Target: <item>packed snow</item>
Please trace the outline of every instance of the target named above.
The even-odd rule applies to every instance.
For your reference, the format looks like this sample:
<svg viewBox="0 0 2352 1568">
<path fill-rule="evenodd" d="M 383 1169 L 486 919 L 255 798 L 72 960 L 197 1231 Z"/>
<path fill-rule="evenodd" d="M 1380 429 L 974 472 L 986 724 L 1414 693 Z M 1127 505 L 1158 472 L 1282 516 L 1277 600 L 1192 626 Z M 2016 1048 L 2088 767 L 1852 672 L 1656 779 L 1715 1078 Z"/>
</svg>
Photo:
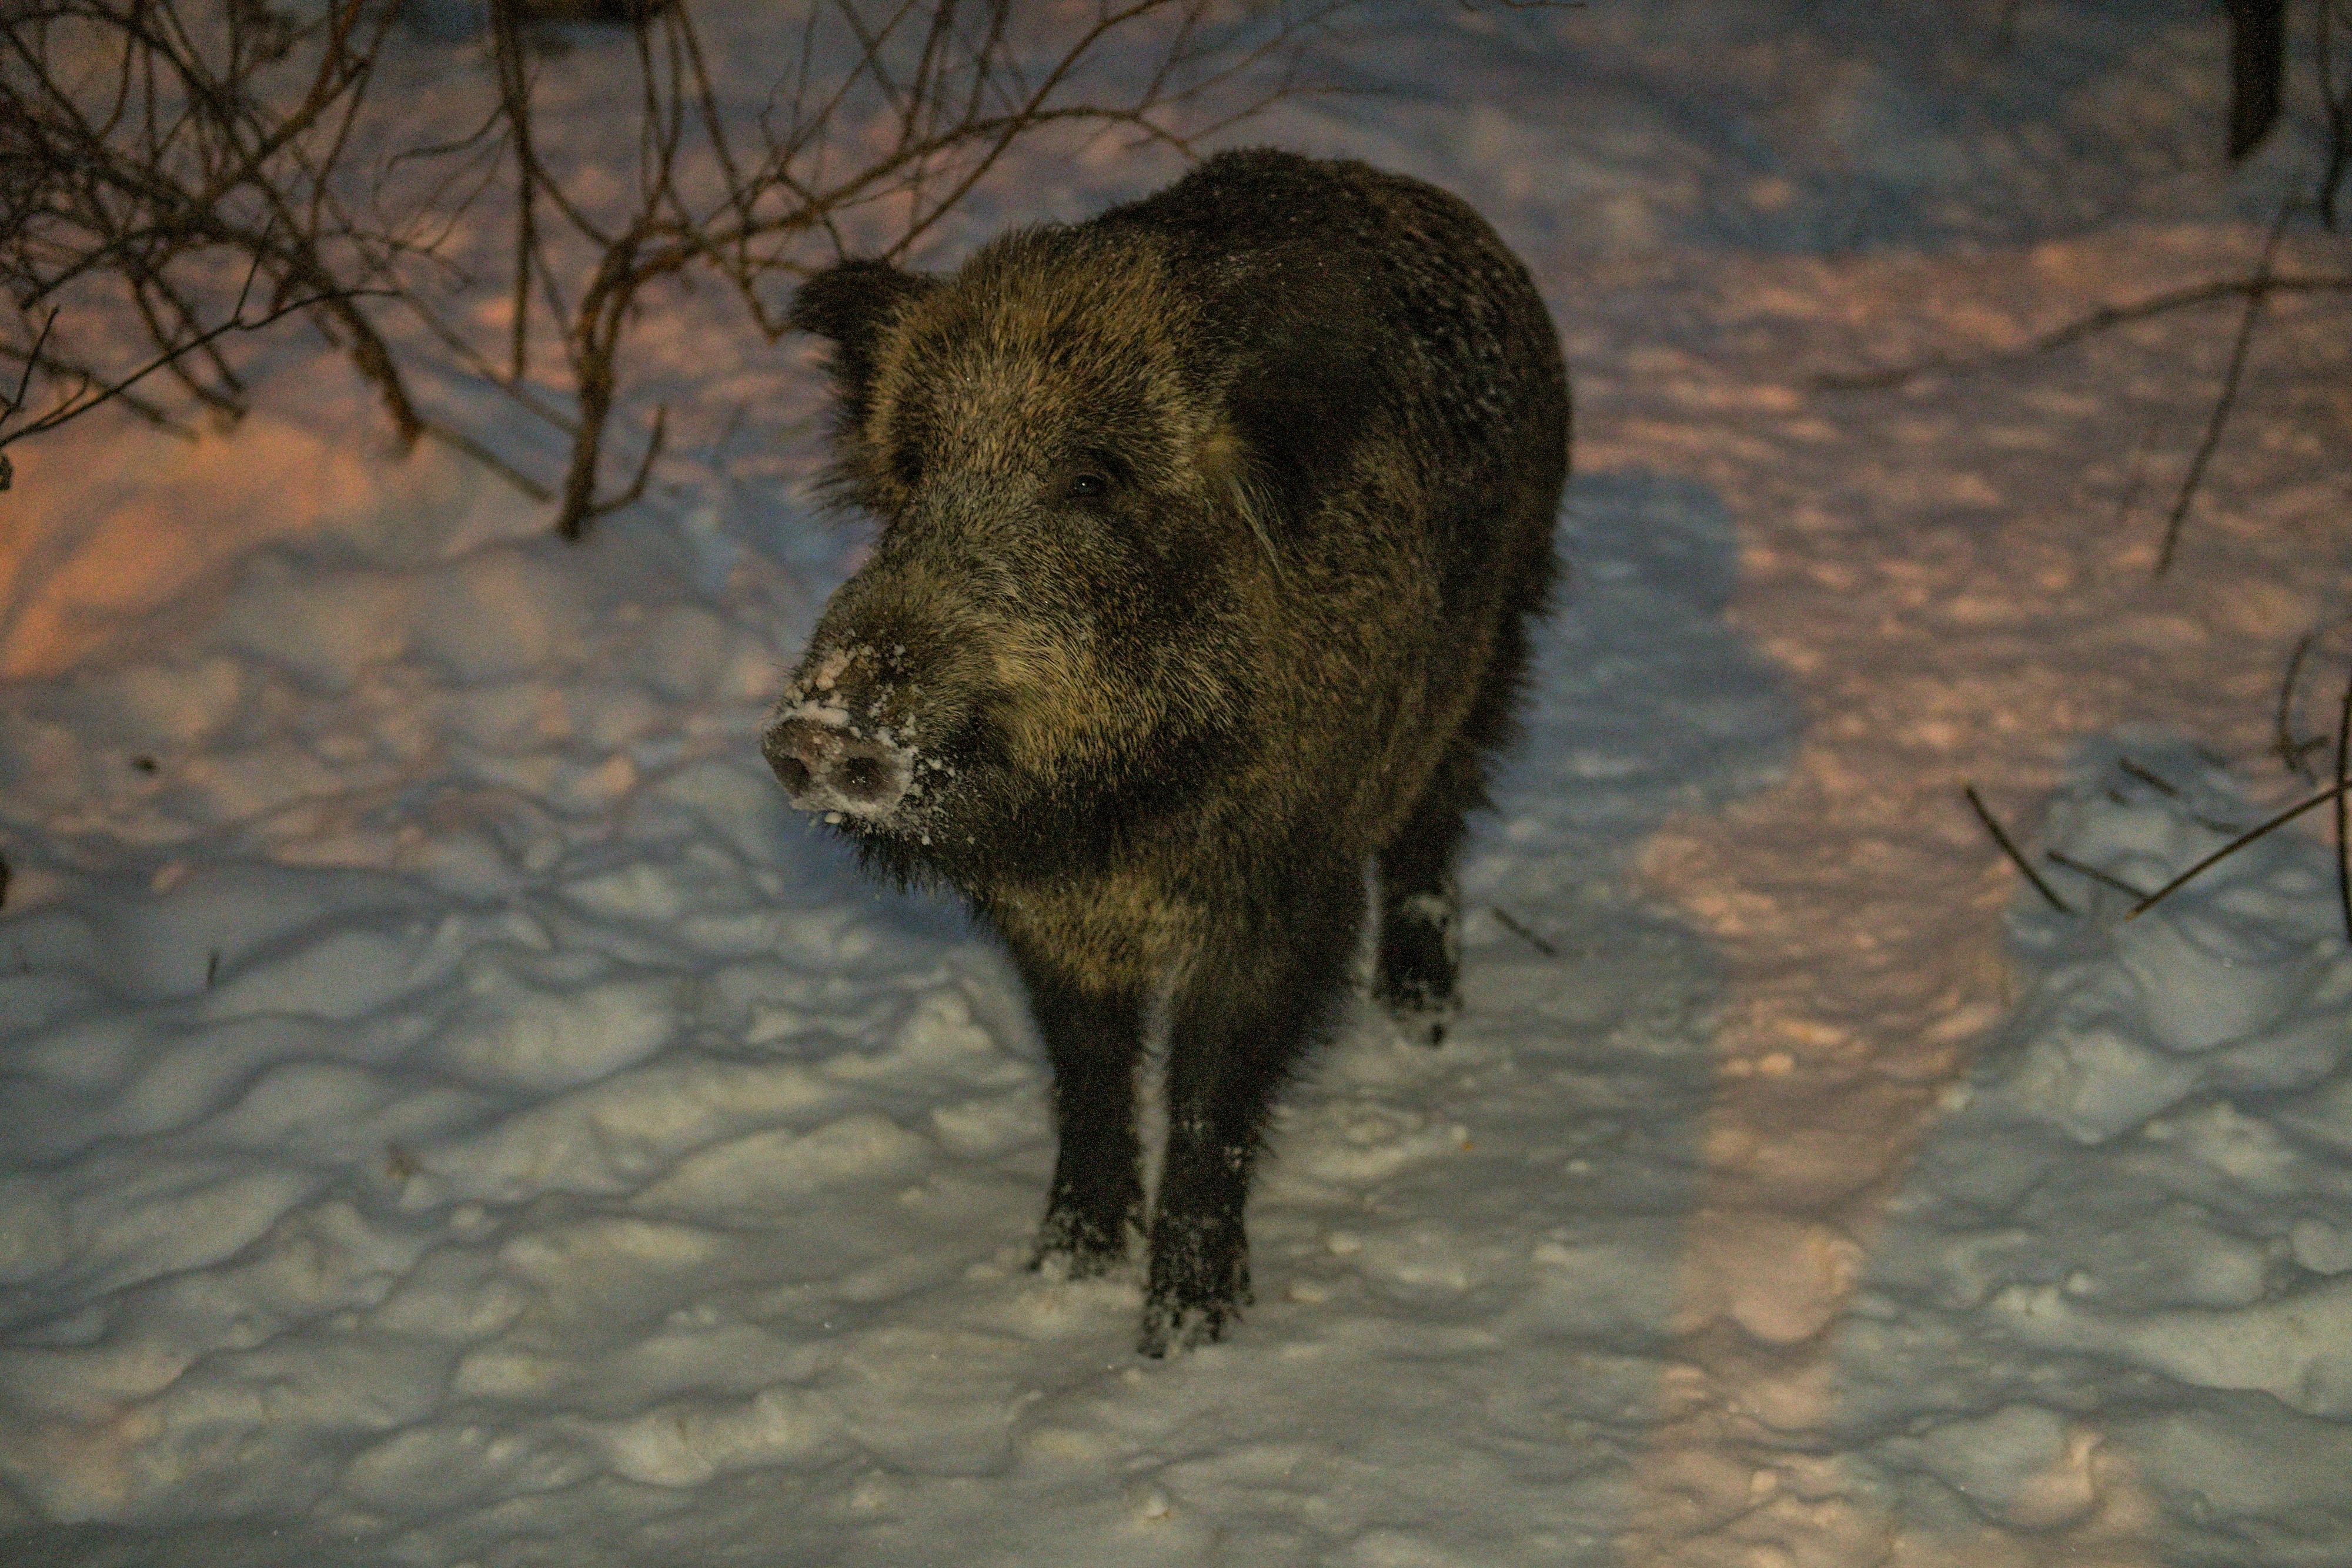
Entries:
<svg viewBox="0 0 2352 1568">
<path fill-rule="evenodd" d="M 2342 301 L 2277 298 L 2172 572 L 2151 575 L 2166 501 L 2199 438 L 2236 317 L 2186 310 L 1979 371 L 1832 392 L 1815 374 L 2003 350 L 2096 307 L 2249 268 L 2280 199 L 2316 167 L 2310 102 L 2242 170 L 2221 168 L 2222 33 L 2209 7 L 1691 4 L 1533 11 L 1368 8 L 1328 47 L 1358 93 L 1291 101 L 1234 137 L 1366 157 L 1464 193 L 1528 260 L 1561 325 L 1578 387 L 1578 465 L 1560 533 L 1574 578 L 1542 640 L 1527 727 L 1463 865 L 1465 1009 L 1433 1052 L 1362 1002 L 1285 1109 L 1250 1217 L 1259 1301 L 1224 1343 L 1160 1363 L 1133 1354 L 1134 1278 L 1071 1282 L 1025 1268 L 1052 1156 L 1042 1062 L 1015 977 L 948 899 L 876 887 L 783 800 L 756 739 L 828 591 L 863 559 L 864 527 L 816 504 L 814 361 L 679 302 L 636 331 L 680 434 L 647 500 L 569 547 L 499 477 L 433 444 L 396 460 L 335 359 L 284 347 L 250 416 L 192 443 L 97 416 L 20 447 L 0 531 L 0 1561 L 25 1565 L 988 1563 L 2334 1564 L 2352 1559 L 2352 964 L 2318 815 L 2255 843 L 2137 917 L 2135 901 L 2309 786 L 2274 755 L 2272 713 L 2289 652 L 2352 611 Z M 1078 215 L 1165 181 L 1172 162 L 1106 144 L 1009 165 L 932 264 L 997 224 Z M 1973 783 L 2068 909 L 2025 886 L 1961 801 Z M 2297 225 L 2281 266 L 2345 272 L 2352 245 Z M 2342 690 L 2339 632 L 2311 671 Z"/>
<path fill-rule="evenodd" d="M 2036 898 L 2014 917 L 2028 981 L 2015 1010 L 1985 1045 L 1979 1075 L 1945 1090 L 1946 1111 L 1887 1214 L 1836 1340 L 1837 1430 L 1910 1517 L 1984 1517 L 2037 1529 L 2080 1519 L 2125 1479 L 2161 1511 L 2166 1558 L 2212 1563 L 2341 1561 L 2352 1529 L 2352 950 L 2341 929 L 2332 856 L 2308 837 L 2276 833 L 2242 850 L 2140 915 L 2130 886 L 2151 893 L 2257 820 L 2225 772 L 2192 747 L 2137 736 L 2090 745 L 2049 812 L 2048 845 L 2087 872 L 2053 873 L 2053 892 L 2083 913 L 2063 914 Z"/>
</svg>

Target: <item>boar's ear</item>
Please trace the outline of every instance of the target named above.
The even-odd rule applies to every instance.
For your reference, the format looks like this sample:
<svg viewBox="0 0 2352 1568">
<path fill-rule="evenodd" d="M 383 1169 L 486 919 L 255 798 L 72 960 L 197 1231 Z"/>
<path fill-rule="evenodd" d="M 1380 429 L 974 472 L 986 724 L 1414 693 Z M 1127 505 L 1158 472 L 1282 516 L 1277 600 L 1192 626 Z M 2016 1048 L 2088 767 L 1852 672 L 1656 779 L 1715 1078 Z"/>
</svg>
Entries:
<svg viewBox="0 0 2352 1568">
<path fill-rule="evenodd" d="M 902 303 L 935 286 L 931 279 L 899 270 L 883 260 L 845 260 L 809 277 L 795 293 L 786 316 L 789 325 L 828 340 L 835 346 L 830 367 L 839 391 L 852 404 L 861 404 L 874 368 L 875 351 L 883 329 Z"/>
<path fill-rule="evenodd" d="M 1279 538 L 1304 522 L 1318 500 L 1345 473 L 1381 392 L 1378 347 L 1370 315 L 1344 283 L 1292 288 L 1246 325 L 1250 346 L 1227 394 L 1227 410 L 1237 449 L 1225 462 L 1242 478 L 1250 517 L 1261 538 Z"/>
</svg>

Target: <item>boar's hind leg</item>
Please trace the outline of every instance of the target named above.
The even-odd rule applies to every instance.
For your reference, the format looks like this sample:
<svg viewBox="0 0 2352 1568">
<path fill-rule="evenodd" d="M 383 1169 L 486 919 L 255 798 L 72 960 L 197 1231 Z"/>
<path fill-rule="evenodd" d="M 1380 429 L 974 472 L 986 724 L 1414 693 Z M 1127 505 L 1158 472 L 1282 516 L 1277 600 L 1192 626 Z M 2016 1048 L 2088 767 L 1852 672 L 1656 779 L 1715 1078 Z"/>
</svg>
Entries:
<svg viewBox="0 0 2352 1568">
<path fill-rule="evenodd" d="M 1376 856 L 1381 913 L 1374 993 L 1409 1032 L 1433 1047 L 1440 1044 L 1457 1005 L 1459 900 L 1452 873 L 1468 812 L 1486 804 L 1486 756 L 1512 732 L 1511 709 L 1526 659 L 1524 629 L 1515 615 L 1501 628 L 1498 651 L 1479 695 L 1411 814 Z"/>
<path fill-rule="evenodd" d="M 1381 906 L 1374 993 L 1410 1035 L 1433 1047 L 1442 1043 L 1447 1023 L 1456 1008 L 1458 897 L 1452 873 L 1454 852 L 1464 833 L 1465 805 L 1443 776 L 1431 788 L 1400 831 L 1378 854 L 1378 879 Z"/>
<path fill-rule="evenodd" d="M 1142 1205 L 1134 1078 L 1140 1054 L 1143 1005 L 1138 994 L 1091 991 L 1015 953 L 1052 1065 L 1052 1098 L 1059 1146 L 1049 1199 L 1032 1266 L 1066 1257 L 1071 1278 L 1097 1276 L 1120 1262 L 1127 1254 L 1129 1233 L 1140 1228 Z"/>
<path fill-rule="evenodd" d="M 1276 1095 L 1328 1022 L 1345 991 L 1347 967 L 1363 912 L 1360 876 L 1352 867 L 1335 866 L 1281 898 L 1278 927 L 1242 936 L 1238 949 L 1196 966 L 1173 1000 L 1167 1077 L 1168 1135 L 1150 1237 L 1150 1258 L 1140 1350 L 1149 1356 L 1214 1341 L 1252 1298 L 1244 1213 L 1253 1168 Z"/>
</svg>

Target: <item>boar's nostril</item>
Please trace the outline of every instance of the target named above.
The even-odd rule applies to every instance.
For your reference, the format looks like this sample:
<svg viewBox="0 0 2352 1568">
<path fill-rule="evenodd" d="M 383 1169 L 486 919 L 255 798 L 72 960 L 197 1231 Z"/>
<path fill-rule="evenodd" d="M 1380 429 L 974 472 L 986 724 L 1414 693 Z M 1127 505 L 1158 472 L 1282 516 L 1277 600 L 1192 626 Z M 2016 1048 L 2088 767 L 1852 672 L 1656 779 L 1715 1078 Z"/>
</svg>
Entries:
<svg viewBox="0 0 2352 1568">
<path fill-rule="evenodd" d="M 871 817 L 894 808 L 908 788 L 908 765 L 895 747 L 853 734 L 840 727 L 795 716 L 774 725 L 762 737 L 761 748 L 772 768 L 795 805 L 806 810 L 840 810 Z"/>
<path fill-rule="evenodd" d="M 778 724 L 767 731 L 761 738 L 761 751 L 780 783 L 795 804 L 806 803 L 826 768 L 833 747 L 829 738 L 819 727 L 796 718 Z"/>
<path fill-rule="evenodd" d="M 869 756 L 851 756 L 842 763 L 835 779 L 836 785 L 844 794 L 859 800 L 870 800 L 881 793 L 887 781 L 887 772 L 879 760 Z"/>
<path fill-rule="evenodd" d="M 761 751 L 779 780 L 788 791 L 796 796 L 806 789 L 810 777 L 809 768 L 794 743 L 800 727 L 796 723 L 785 722 L 772 726 L 761 737 Z"/>
</svg>

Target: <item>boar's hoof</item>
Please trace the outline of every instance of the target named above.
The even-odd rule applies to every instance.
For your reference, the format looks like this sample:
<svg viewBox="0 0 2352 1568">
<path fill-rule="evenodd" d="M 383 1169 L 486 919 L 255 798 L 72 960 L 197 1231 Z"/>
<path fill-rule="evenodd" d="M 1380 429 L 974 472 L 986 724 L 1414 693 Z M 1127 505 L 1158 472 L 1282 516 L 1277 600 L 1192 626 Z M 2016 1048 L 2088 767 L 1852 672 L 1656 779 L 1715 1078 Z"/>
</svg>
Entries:
<svg viewBox="0 0 2352 1568">
<path fill-rule="evenodd" d="M 1056 1211 L 1045 1217 L 1029 1268 L 1034 1272 L 1054 1266 L 1064 1278 L 1073 1281 L 1094 1279 L 1115 1270 L 1127 1261 L 1132 1221 L 1124 1219 L 1109 1227 L 1072 1213 Z"/>
<path fill-rule="evenodd" d="M 1443 1045 L 1455 1017 L 1461 1010 L 1458 998 L 1451 994 L 1437 997 L 1423 987 L 1397 984 L 1392 977 L 1383 977 L 1378 992 L 1395 1026 L 1408 1041 L 1435 1049 Z"/>
<path fill-rule="evenodd" d="M 1228 1325 L 1240 1320 L 1240 1302 L 1226 1301 L 1181 1302 L 1148 1297 L 1137 1349 L 1142 1355 L 1162 1360 L 1171 1350 L 1189 1351 L 1221 1341 Z"/>
<path fill-rule="evenodd" d="M 1172 1247 L 1155 1243 L 1138 1349 L 1153 1359 L 1164 1357 L 1171 1348 L 1188 1351 L 1220 1340 L 1230 1324 L 1240 1321 L 1242 1308 L 1254 1301 L 1245 1246 L 1235 1233 L 1228 1246 Z"/>
<path fill-rule="evenodd" d="M 842 727 L 806 718 L 792 718 L 772 727 L 762 737 L 762 752 L 794 805 L 802 810 L 843 811 L 863 816 L 878 816 L 890 810 L 905 796 L 912 772 L 904 752 L 882 741 L 861 737 Z"/>
<path fill-rule="evenodd" d="M 1453 941 L 1450 917 L 1441 920 L 1421 916 L 1416 913 L 1392 914 L 1382 926 L 1374 991 L 1408 1038 L 1433 1047 L 1441 1045 L 1459 1006 L 1456 986 L 1458 966 Z"/>
<path fill-rule="evenodd" d="M 1389 1005 L 1391 1020 L 1408 1042 L 1433 1049 L 1443 1046 L 1459 1008 L 1457 1004 L 1427 1005 L 1391 1001 Z"/>
</svg>

